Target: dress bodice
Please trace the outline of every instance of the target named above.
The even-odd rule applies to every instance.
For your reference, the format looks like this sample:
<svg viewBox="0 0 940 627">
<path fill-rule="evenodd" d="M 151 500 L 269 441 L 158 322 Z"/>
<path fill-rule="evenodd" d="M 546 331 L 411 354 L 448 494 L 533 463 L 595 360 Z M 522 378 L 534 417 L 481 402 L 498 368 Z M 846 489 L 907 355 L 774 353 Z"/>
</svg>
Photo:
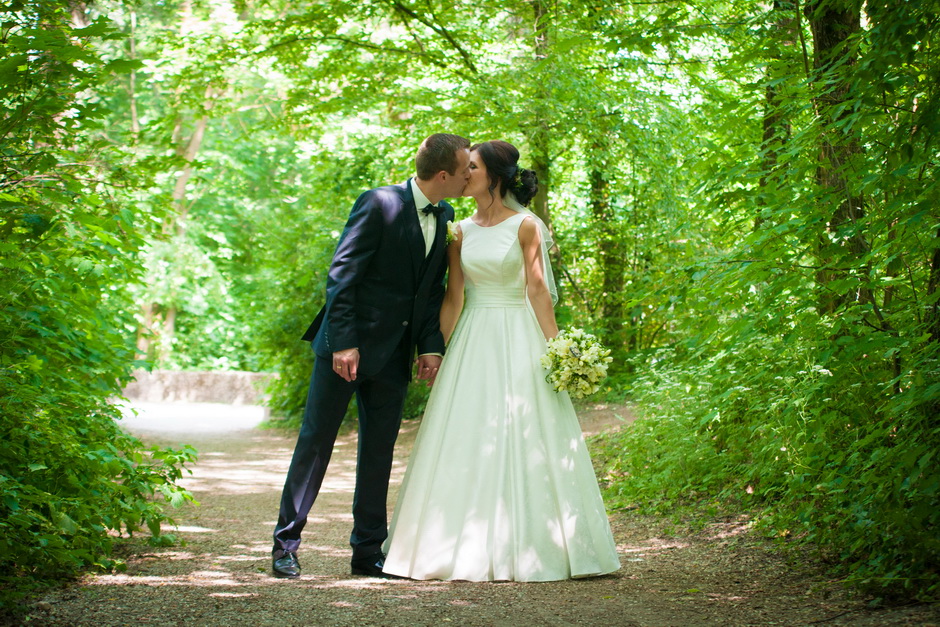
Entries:
<svg viewBox="0 0 940 627">
<path fill-rule="evenodd" d="M 493 226 L 485 227 L 477 225 L 469 217 L 460 223 L 462 233 L 461 256 L 461 267 L 464 275 L 466 292 L 465 307 L 524 307 L 526 302 L 525 295 L 525 276 L 523 254 L 518 238 L 518 230 L 526 214 L 518 213 Z"/>
</svg>

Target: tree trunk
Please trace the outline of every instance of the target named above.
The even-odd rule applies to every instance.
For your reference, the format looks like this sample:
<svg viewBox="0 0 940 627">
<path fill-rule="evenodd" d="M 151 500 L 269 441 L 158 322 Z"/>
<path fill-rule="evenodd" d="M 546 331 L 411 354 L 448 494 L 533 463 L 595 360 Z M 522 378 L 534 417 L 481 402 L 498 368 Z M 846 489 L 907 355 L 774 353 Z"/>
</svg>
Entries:
<svg viewBox="0 0 940 627">
<path fill-rule="evenodd" d="M 550 183 L 550 152 L 548 123 L 541 111 L 543 104 L 548 102 L 550 95 L 545 89 L 540 87 L 534 102 L 536 114 L 535 127 L 529 137 L 531 149 L 531 163 L 539 182 L 538 192 L 531 204 L 532 211 L 551 229 L 551 222 L 548 201 L 548 191 Z M 534 54 L 537 61 L 542 61 L 548 58 L 549 51 L 548 30 L 549 22 L 548 9 L 544 0 L 532 0 L 534 15 L 535 30 L 534 45 Z"/>
<path fill-rule="evenodd" d="M 927 313 L 927 330 L 931 335 L 930 342 L 940 342 L 940 303 L 936 297 L 937 294 L 940 289 L 940 246 L 935 246 L 932 256 L 926 298 L 928 302 L 932 302 Z M 940 242 L 940 229 L 936 234 L 935 240 Z"/>
<path fill-rule="evenodd" d="M 142 307 L 141 315 L 142 323 L 138 329 L 136 346 L 139 355 L 145 359 L 152 358 L 151 351 L 152 347 L 152 343 L 151 339 L 153 331 L 154 315 L 154 309 L 155 307 L 153 303 L 145 303 Z"/>
<path fill-rule="evenodd" d="M 188 139 L 183 140 L 183 124 L 182 115 L 177 119 L 177 123 L 174 129 L 173 138 L 177 156 L 181 157 L 185 164 L 175 182 L 172 198 L 175 214 L 165 231 L 168 235 L 174 232 L 178 235 L 185 233 L 185 220 L 188 209 L 184 201 L 187 185 L 192 175 L 193 170 L 192 163 L 197 155 L 203 141 L 208 121 L 208 112 L 211 108 L 215 94 L 215 88 L 210 84 L 205 87 L 203 105 L 194 123 L 192 132 Z M 195 28 L 195 19 L 193 15 L 192 0 L 185 0 L 181 3 L 180 10 L 181 19 L 180 26 L 180 34 L 185 35 Z"/>
<path fill-rule="evenodd" d="M 173 353 L 172 343 L 175 336 L 175 321 L 177 313 L 177 307 L 171 306 L 164 312 L 162 329 L 159 341 L 159 350 L 162 356 Z"/>
<path fill-rule="evenodd" d="M 173 222 L 175 226 L 176 235 L 182 235 L 185 231 L 185 222 L 188 211 L 188 207 L 185 201 L 186 188 L 193 172 L 192 163 L 197 155 L 203 141 L 208 121 L 208 116 L 204 114 L 196 120 L 192 133 L 184 146 L 178 144 L 177 153 L 185 161 L 185 165 L 177 178 L 172 195 L 173 204 L 175 211 Z M 207 88 L 204 108 L 208 110 L 211 106 L 212 90 Z"/>
<path fill-rule="evenodd" d="M 597 167 L 590 170 L 590 204 L 598 236 L 598 259 L 602 274 L 602 290 L 599 311 L 604 324 L 609 345 L 622 345 L 622 336 L 624 317 L 623 297 L 625 264 L 624 249 L 618 223 L 610 202 L 609 182 L 604 171 Z M 602 148 L 596 145 L 595 150 L 602 155 Z"/>
<path fill-rule="evenodd" d="M 861 0 L 810 0 L 805 9 L 814 38 L 814 67 L 816 71 L 816 96 L 814 100 L 821 129 L 820 157 L 816 178 L 821 194 L 839 200 L 830 217 L 827 232 L 819 241 L 819 259 L 822 269 L 817 272 L 820 312 L 831 313 L 853 300 L 870 301 L 870 293 L 864 285 L 852 290 L 830 285 L 835 281 L 850 276 L 849 272 L 868 250 L 868 245 L 859 223 L 864 216 L 863 199 L 855 190 L 849 167 L 862 150 L 856 137 L 843 131 L 839 123 L 850 113 L 851 107 L 844 106 L 850 98 L 850 71 L 858 60 L 855 39 L 860 30 Z"/>
<path fill-rule="evenodd" d="M 628 351 L 635 351 L 645 347 L 651 347 L 655 341 L 656 329 L 648 333 L 648 329 L 644 325 L 644 313 L 641 305 L 628 312 L 624 311 L 626 327 L 626 347 Z M 629 278 L 637 283 L 652 270 L 653 264 L 651 249 L 642 243 L 641 238 L 631 237 L 630 242 L 631 249 L 628 260 L 625 255 L 625 271 L 629 272 Z M 639 233 L 644 219 L 649 219 L 650 214 L 642 199 L 642 191 L 639 187 L 638 182 L 639 177 L 634 174 L 638 169 L 635 154 L 630 163 L 627 176 L 631 177 L 633 181 L 633 188 L 629 194 L 630 202 L 630 225 L 626 227 L 628 232 Z M 628 279 L 625 275 L 624 284 Z"/>
<path fill-rule="evenodd" d="M 69 8 L 72 18 L 73 27 L 78 29 L 87 27 L 89 23 L 87 15 L 87 2 L 76 0 L 70 0 L 69 4 Z"/>
</svg>

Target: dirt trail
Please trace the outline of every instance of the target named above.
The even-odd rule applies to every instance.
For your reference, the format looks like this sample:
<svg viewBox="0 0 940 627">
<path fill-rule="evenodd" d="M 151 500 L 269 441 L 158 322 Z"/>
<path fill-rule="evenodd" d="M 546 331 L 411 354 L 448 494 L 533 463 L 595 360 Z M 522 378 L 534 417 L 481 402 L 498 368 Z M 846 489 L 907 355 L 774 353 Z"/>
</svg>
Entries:
<svg viewBox="0 0 940 627">
<path fill-rule="evenodd" d="M 137 540 L 123 548 L 128 567 L 124 573 L 89 575 L 74 585 L 50 593 L 34 605 L 28 624 L 53 626 L 172 625 L 224 626 L 379 625 L 392 627 L 453 625 L 518 627 L 576 625 L 649 626 L 719 625 L 921 625 L 940 623 L 937 609 L 922 606 L 872 612 L 803 563 L 796 569 L 750 532 L 745 521 L 718 521 L 699 534 L 677 537 L 664 534 L 672 522 L 615 511 L 611 518 L 623 565 L 618 574 L 594 579 L 543 583 L 491 583 L 390 581 L 350 576 L 348 539 L 355 461 L 355 434 L 340 438 L 321 494 L 307 527 L 299 556 L 305 572 L 300 580 L 281 580 L 270 577 L 270 536 L 276 518 L 278 499 L 294 443 L 294 435 L 256 430 L 141 433 L 149 443 L 162 444 L 192 443 L 201 455 L 185 483 L 202 505 L 177 511 L 178 533 L 186 545 L 156 550 Z M 599 408 L 580 415 L 586 432 L 623 426 L 628 413 L 622 408 Z M 393 504 L 418 425 L 407 422 L 401 434 L 390 499 Z"/>
</svg>

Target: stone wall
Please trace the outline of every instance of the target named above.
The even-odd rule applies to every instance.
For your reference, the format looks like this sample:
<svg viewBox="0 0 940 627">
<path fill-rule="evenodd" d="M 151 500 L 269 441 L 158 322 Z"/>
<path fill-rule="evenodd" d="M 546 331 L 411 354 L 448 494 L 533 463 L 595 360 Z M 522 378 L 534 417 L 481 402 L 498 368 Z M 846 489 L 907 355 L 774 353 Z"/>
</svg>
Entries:
<svg viewBox="0 0 940 627">
<path fill-rule="evenodd" d="M 221 403 L 239 405 L 262 405 L 265 399 L 264 388 L 268 380 L 277 375 L 235 371 L 213 372 L 195 372 L 156 370 L 150 372 L 139 370 L 134 373 L 136 381 L 131 382 L 124 390 L 124 394 L 130 401 L 151 402 L 192 402 Z"/>
</svg>

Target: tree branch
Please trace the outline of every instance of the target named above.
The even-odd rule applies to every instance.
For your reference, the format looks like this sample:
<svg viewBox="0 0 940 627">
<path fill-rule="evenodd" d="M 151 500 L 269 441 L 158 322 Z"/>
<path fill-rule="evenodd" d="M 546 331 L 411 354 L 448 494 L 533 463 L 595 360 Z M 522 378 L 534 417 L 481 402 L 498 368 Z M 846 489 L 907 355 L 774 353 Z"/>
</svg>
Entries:
<svg viewBox="0 0 940 627">
<path fill-rule="evenodd" d="M 353 47 L 390 54 L 397 54 L 409 56 L 422 60 L 436 67 L 443 69 L 448 69 L 447 65 L 436 59 L 430 54 L 424 51 L 417 52 L 401 48 L 384 46 L 337 35 L 324 35 L 313 37 L 303 37 L 299 36 L 273 44 L 256 53 L 257 56 L 263 56 L 282 46 L 288 46 L 293 44 L 309 42 L 337 41 Z M 457 72 L 458 76 L 464 77 L 461 73 Z"/>
<path fill-rule="evenodd" d="M 390 4 L 399 12 L 423 24 L 442 37 L 458 52 L 463 59 L 464 63 L 473 74 L 477 74 L 478 70 L 472 60 L 470 54 L 459 45 L 447 29 L 441 24 L 432 22 L 423 18 L 397 0 L 391 0 Z"/>
</svg>

